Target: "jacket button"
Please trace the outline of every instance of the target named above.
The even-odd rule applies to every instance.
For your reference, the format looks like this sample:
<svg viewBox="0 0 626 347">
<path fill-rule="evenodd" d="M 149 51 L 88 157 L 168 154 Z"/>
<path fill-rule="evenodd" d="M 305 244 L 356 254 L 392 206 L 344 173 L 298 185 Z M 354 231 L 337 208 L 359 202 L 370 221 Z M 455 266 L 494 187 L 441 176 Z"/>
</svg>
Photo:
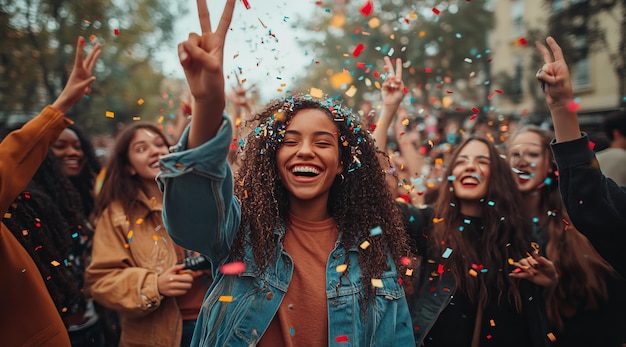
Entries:
<svg viewBox="0 0 626 347">
<path fill-rule="evenodd" d="M 273 292 L 269 291 L 268 293 L 267 291 L 266 298 L 268 300 L 272 300 L 274 295 L 273 296 Z"/>
</svg>

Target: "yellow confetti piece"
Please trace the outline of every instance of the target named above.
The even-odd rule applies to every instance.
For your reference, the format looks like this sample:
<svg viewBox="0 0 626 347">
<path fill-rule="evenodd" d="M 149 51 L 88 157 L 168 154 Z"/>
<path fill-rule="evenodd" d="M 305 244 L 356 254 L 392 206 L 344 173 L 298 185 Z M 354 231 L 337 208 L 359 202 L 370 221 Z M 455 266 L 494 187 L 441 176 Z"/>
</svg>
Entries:
<svg viewBox="0 0 626 347">
<path fill-rule="evenodd" d="M 159 124 L 163 123 L 164 119 L 164 116 L 160 116 L 157 122 L 159 123 L 157 124 Z"/>
<path fill-rule="evenodd" d="M 247 190 L 245 190 L 243 191 L 244 195 L 244 198 L 248 199 L 246 198 L 248 198 L 248 194 Z"/>
<path fill-rule="evenodd" d="M 128 243 L 125 243 L 124 246 L 124 248 L 128 249 L 130 247 Z"/>
<path fill-rule="evenodd" d="M 233 297 L 231 296 L 220 296 L 219 299 L 220 302 L 231 302 L 233 301 Z"/>
<path fill-rule="evenodd" d="M 67 307 L 63 307 L 61 311 L 64 313 L 68 311 L 68 308 Z"/>
<path fill-rule="evenodd" d="M 142 119 L 138 116 L 135 116 L 131 119 L 134 121 L 138 121 Z"/>
<path fill-rule="evenodd" d="M 380 89 L 381 87 L 381 85 L 379 81 L 375 81 L 374 84 L 377 89 Z"/>
<path fill-rule="evenodd" d="M 404 119 L 402 122 L 402 124 L 406 126 L 409 125 L 409 121 L 408 119 Z"/>
<path fill-rule="evenodd" d="M 23 236 L 27 236 L 29 234 L 28 230 L 22 230 L 22 232 Z"/>
<path fill-rule="evenodd" d="M 443 164 L 443 160 L 442 158 L 438 158 L 435 160 L 435 164 L 437 165 L 441 165 Z"/>
<path fill-rule="evenodd" d="M 280 110 L 281 111 L 278 111 L 273 115 L 276 121 L 283 122 L 285 121 L 286 117 L 286 113 L 284 111 Z"/>
<path fill-rule="evenodd" d="M 137 104 L 139 105 L 143 105 L 145 101 L 143 101 L 145 100 L 141 98 L 137 100 Z"/>
<path fill-rule="evenodd" d="M 547 334 L 547 336 L 551 342 L 555 342 L 557 340 L 554 334 L 550 332 L 550 333 Z"/>
<path fill-rule="evenodd" d="M 336 272 L 342 273 L 346 271 L 347 267 L 347 265 L 345 264 L 341 264 L 343 265 L 338 265 L 336 268 Z"/>
<path fill-rule="evenodd" d="M 313 97 L 319 98 L 323 97 L 323 91 L 324 90 L 312 87 L 311 88 L 309 94 Z"/>
<path fill-rule="evenodd" d="M 433 218 L 433 223 L 437 224 L 438 223 L 442 222 L 444 219 L 445 218 Z"/>
<path fill-rule="evenodd" d="M 494 320 L 492 318 L 490 321 L 490 326 L 495 327 L 496 325 Z"/>
<path fill-rule="evenodd" d="M 353 97 L 356 93 L 358 89 L 353 85 L 351 85 L 347 91 L 344 94 L 349 97 Z"/>
<path fill-rule="evenodd" d="M 133 234 L 133 231 L 131 230 L 130 229 L 127 235 L 127 239 L 128 239 L 132 238 Z"/>
<path fill-rule="evenodd" d="M 412 276 L 414 270 L 412 269 L 407 269 L 405 274 L 407 275 L 405 276 Z"/>
<path fill-rule="evenodd" d="M 341 144 L 345 147 L 347 147 L 349 144 L 349 142 L 347 141 L 345 141 Z"/>
<path fill-rule="evenodd" d="M 365 249 L 366 249 L 370 246 L 370 242 L 368 241 L 364 241 L 360 246 L 360 248 Z"/>
<path fill-rule="evenodd" d="M 11 213 L 8 213 L 8 212 L 4 214 L 4 218 L 8 218 L 7 219 L 11 218 Z"/>
<path fill-rule="evenodd" d="M 109 118 L 113 118 L 115 117 L 114 112 L 110 111 L 106 111 L 105 114 L 106 117 Z"/>
<path fill-rule="evenodd" d="M 378 288 L 383 288 L 383 284 L 381 279 L 376 279 L 372 278 L 371 281 L 372 286 Z"/>
<path fill-rule="evenodd" d="M 508 258 L 508 264 L 510 265 L 514 265 L 514 261 L 515 262 L 513 258 Z"/>
<path fill-rule="evenodd" d="M 352 76 L 349 72 L 345 71 L 342 71 L 331 76 L 330 79 L 331 85 L 336 89 L 340 88 L 341 86 L 350 84 L 352 81 Z"/>
<path fill-rule="evenodd" d="M 470 275 L 474 277 L 477 277 L 477 273 L 474 269 L 470 269 L 469 272 Z"/>
<path fill-rule="evenodd" d="M 50 262 L 52 263 L 51 264 L 56 267 L 57 266 L 61 265 L 60 264 L 58 261 L 54 260 Z"/>
<path fill-rule="evenodd" d="M 153 240 L 156 241 L 158 241 L 159 238 L 158 235 L 154 234 L 153 236 Z"/>
<path fill-rule="evenodd" d="M 373 18 L 368 22 L 369 27 L 372 28 L 376 28 L 380 26 L 380 21 L 377 17 Z"/>
<path fill-rule="evenodd" d="M 144 218 L 138 218 L 135 223 L 138 225 L 142 224 L 144 220 L 142 219 Z"/>
</svg>

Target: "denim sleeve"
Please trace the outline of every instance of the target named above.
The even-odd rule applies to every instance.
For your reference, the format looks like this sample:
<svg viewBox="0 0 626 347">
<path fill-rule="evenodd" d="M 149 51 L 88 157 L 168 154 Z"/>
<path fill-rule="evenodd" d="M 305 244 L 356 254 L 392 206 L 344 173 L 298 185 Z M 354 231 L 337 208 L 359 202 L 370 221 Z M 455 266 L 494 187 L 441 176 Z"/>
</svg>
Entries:
<svg viewBox="0 0 626 347">
<path fill-rule="evenodd" d="M 171 148 L 171 153 L 160 159 L 161 172 L 157 178 L 159 187 L 164 194 L 163 201 L 163 219 L 165 228 L 175 242 L 185 248 L 197 251 L 209 257 L 214 269 L 227 257 L 240 224 L 240 206 L 234 195 L 233 179 L 230 167 L 226 159 L 228 154 L 232 135 L 231 125 L 227 117 L 224 117 L 223 125 L 214 138 L 196 148 L 186 149 L 190 126 L 186 128 L 178 144 Z"/>
</svg>

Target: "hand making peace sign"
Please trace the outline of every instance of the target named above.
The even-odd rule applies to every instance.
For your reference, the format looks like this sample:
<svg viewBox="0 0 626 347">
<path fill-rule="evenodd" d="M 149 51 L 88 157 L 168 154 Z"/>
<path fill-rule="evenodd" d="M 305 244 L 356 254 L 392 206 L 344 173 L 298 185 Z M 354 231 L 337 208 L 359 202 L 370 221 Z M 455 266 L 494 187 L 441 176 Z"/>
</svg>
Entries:
<svg viewBox="0 0 626 347">
<path fill-rule="evenodd" d="M 537 72 L 536 77 L 542 84 L 547 104 L 551 111 L 564 107 L 573 99 L 573 94 L 569 70 L 564 58 L 563 53 L 560 47 L 552 37 L 547 37 L 546 41 L 551 50 L 549 50 L 542 44 L 538 42 L 536 46 L 543 60 L 544 64 L 541 69 Z"/>
<path fill-rule="evenodd" d="M 197 0 L 198 11 L 202 34 L 190 33 L 188 39 L 178 45 L 178 52 L 180 61 L 185 73 L 189 89 L 194 99 L 193 114 L 190 131 L 187 141 L 187 148 L 191 149 L 200 145 L 213 138 L 216 134 L 223 120 L 222 116 L 225 108 L 225 99 L 223 67 L 223 62 L 225 38 L 231 22 L 235 4 L 235 0 L 227 0 L 216 31 L 212 31 L 208 7 L 205 0 Z"/>
<path fill-rule="evenodd" d="M 396 59 L 396 66 L 395 70 L 389 57 L 385 55 L 384 59 L 387 76 L 386 80 L 383 82 L 381 90 L 383 105 L 388 107 L 391 106 L 398 107 L 404 97 L 405 93 L 404 91 L 405 87 L 402 78 L 402 61 L 400 58 Z"/>
</svg>

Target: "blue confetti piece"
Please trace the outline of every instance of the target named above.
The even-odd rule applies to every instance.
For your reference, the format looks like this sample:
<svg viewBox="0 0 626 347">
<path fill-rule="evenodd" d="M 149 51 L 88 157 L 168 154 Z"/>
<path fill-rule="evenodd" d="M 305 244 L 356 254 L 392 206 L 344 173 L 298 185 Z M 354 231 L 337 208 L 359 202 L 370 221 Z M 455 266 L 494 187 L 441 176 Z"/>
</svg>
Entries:
<svg viewBox="0 0 626 347">
<path fill-rule="evenodd" d="M 415 220 L 415 218 L 412 214 L 409 218 L 409 222 L 414 222 Z"/>
<path fill-rule="evenodd" d="M 370 235 L 373 236 L 379 235 L 382 234 L 382 230 L 380 226 L 378 226 L 370 230 Z"/>
<path fill-rule="evenodd" d="M 495 206 L 495 202 L 493 201 L 489 201 L 488 204 L 490 206 Z"/>
<path fill-rule="evenodd" d="M 459 231 L 463 232 L 462 231 L 464 230 L 464 226 L 459 226 Z"/>
<path fill-rule="evenodd" d="M 451 254 L 453 250 L 450 248 L 446 248 L 446 249 L 442 255 L 442 257 L 448 259 Z"/>
<path fill-rule="evenodd" d="M 471 220 L 469 219 L 464 219 L 464 223 L 467 224 L 471 224 Z"/>
<path fill-rule="evenodd" d="M 539 222 L 539 218 L 538 217 L 534 217 L 532 220 L 533 223 L 538 223 Z"/>
<path fill-rule="evenodd" d="M 546 185 L 550 185 L 552 183 L 552 179 L 550 177 L 546 177 L 544 181 L 545 186 Z"/>
</svg>

